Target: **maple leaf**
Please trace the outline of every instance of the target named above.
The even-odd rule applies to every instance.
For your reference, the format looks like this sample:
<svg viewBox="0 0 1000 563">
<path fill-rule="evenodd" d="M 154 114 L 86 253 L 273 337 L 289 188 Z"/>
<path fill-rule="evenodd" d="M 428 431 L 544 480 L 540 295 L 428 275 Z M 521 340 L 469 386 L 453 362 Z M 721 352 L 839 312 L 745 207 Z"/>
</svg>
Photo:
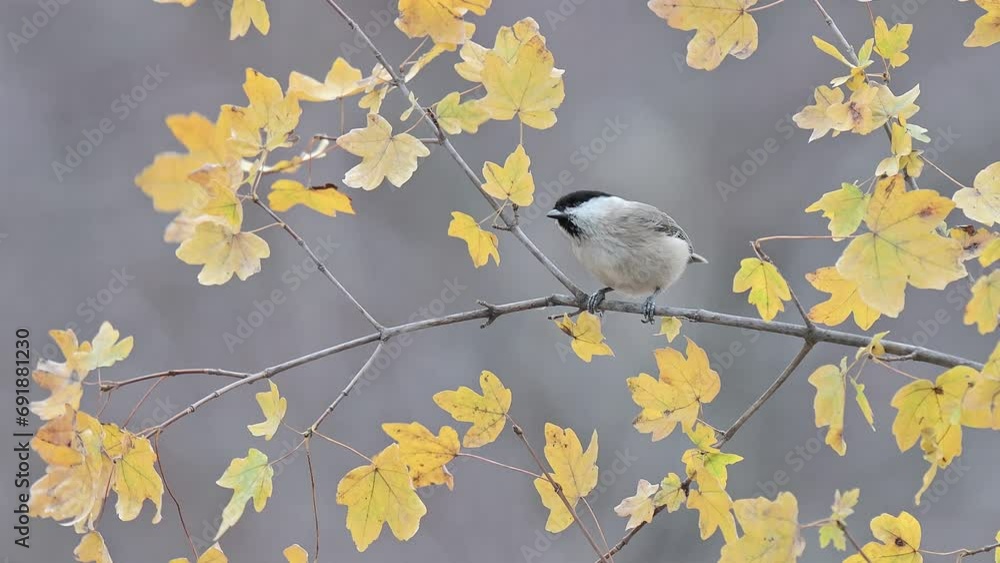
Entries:
<svg viewBox="0 0 1000 563">
<path fill-rule="evenodd" d="M 665 506 L 668 513 L 676 511 L 683 504 L 686 499 L 687 493 L 678 475 L 674 473 L 670 473 L 661 481 L 659 491 L 654 495 L 653 502 L 656 507 Z"/>
<path fill-rule="evenodd" d="M 337 485 L 336 503 L 347 506 L 347 527 L 359 552 L 365 551 L 381 534 L 383 524 L 387 523 L 396 538 L 404 541 L 413 537 L 419 528 L 419 521 L 426 512 L 426 507 L 416 493 L 398 444 L 391 444 L 372 458 L 370 464 L 358 467 L 349 471 Z"/>
<path fill-rule="evenodd" d="M 846 491 L 843 495 L 840 490 L 836 490 L 834 502 L 831 507 L 832 513 L 829 521 L 819 528 L 820 547 L 823 548 L 832 543 L 837 550 L 846 551 L 846 535 L 838 524 L 844 522 L 847 517 L 854 513 L 854 508 L 859 500 L 860 490 L 857 488 Z"/>
<path fill-rule="evenodd" d="M 462 44 L 471 37 L 472 33 L 462 18 L 469 11 L 481 16 L 485 14 L 493 0 L 399 0 L 399 16 L 395 22 L 397 27 L 411 38 L 430 36 L 435 43 Z"/>
<path fill-rule="evenodd" d="M 132 351 L 134 342 L 132 336 L 119 340 L 120 334 L 109 322 L 104 321 L 90 344 L 90 350 L 79 352 L 74 357 L 79 363 L 79 369 L 85 373 L 94 369 L 111 367 L 116 363 L 127 358 Z"/>
<path fill-rule="evenodd" d="M 453 210 L 448 230 L 448 235 L 463 240 L 467 243 L 469 253 L 475 267 L 478 268 L 487 264 L 491 257 L 498 267 L 501 259 L 498 248 L 498 237 L 493 233 L 483 230 L 472 216 Z"/>
<path fill-rule="evenodd" d="M 931 486 L 939 468 L 947 468 L 955 457 L 962 453 L 962 427 L 958 424 L 943 423 L 930 428 L 923 429 L 921 435 L 921 447 L 925 461 L 929 462 L 929 467 L 923 477 L 921 486 L 915 496 L 915 504 L 919 505 L 923 494 Z"/>
<path fill-rule="evenodd" d="M 804 550 L 805 544 L 799 534 L 798 511 L 797 500 L 793 494 L 782 491 L 773 502 L 763 497 L 735 501 L 733 508 L 744 535 L 734 542 L 728 543 L 722 548 L 719 563 L 750 563 L 764 561 L 795 563 Z"/>
<path fill-rule="evenodd" d="M 698 488 L 690 491 L 687 501 L 687 508 L 699 510 L 699 524 L 700 536 L 703 541 L 713 535 L 717 529 L 722 531 L 725 541 L 729 543 L 737 539 L 735 521 L 732 512 L 733 502 L 731 498 L 717 480 L 709 475 L 698 475 Z"/>
<path fill-rule="evenodd" d="M 263 0 L 233 0 L 231 11 L 230 41 L 247 34 L 251 24 L 263 35 L 267 35 L 270 28 L 270 18 Z"/>
<path fill-rule="evenodd" d="M 512 154 L 507 157 L 503 166 L 489 161 L 485 162 L 482 171 L 486 181 L 482 186 L 484 191 L 495 198 L 501 200 L 510 200 L 513 204 L 523 207 L 531 205 L 535 188 L 532 174 L 529 169 L 531 160 L 520 143 Z"/>
<path fill-rule="evenodd" d="M 594 355 L 603 356 L 614 356 L 614 352 L 604 340 L 605 338 L 602 332 L 600 318 L 584 310 L 575 322 L 565 313 L 562 319 L 555 320 L 556 326 L 563 332 L 572 338 L 571 346 L 575 354 L 585 362 L 590 363 Z"/>
<path fill-rule="evenodd" d="M 998 343 L 991 354 L 982 371 L 972 376 L 972 387 L 965 396 L 961 409 L 961 424 L 974 428 L 982 428 L 1000 430 L 1000 343 Z"/>
<path fill-rule="evenodd" d="M 122 521 L 131 521 L 139 515 L 146 500 L 151 501 L 156 509 L 152 522 L 157 523 L 161 520 L 162 498 L 164 491 L 163 483 L 155 468 L 157 456 L 149 440 L 122 429 L 112 423 L 102 425 L 104 453 L 114 465 L 111 487 L 117 494 L 116 512 Z"/>
<path fill-rule="evenodd" d="M 880 180 L 866 212 L 865 222 L 870 232 L 855 237 L 847 247 L 835 266 L 843 278 L 858 284 L 861 297 L 871 308 L 895 318 L 903 309 L 906 284 L 925 289 L 942 289 L 950 282 L 968 275 L 961 260 L 962 248 L 957 241 L 939 235 L 935 229 L 954 207 L 953 203 L 933 190 L 921 189 L 907 192 L 901 175 Z"/>
<path fill-rule="evenodd" d="M 492 372 L 484 370 L 480 376 L 480 386 L 484 394 L 479 394 L 467 387 L 463 386 L 454 391 L 449 390 L 436 393 L 433 397 L 434 402 L 458 421 L 472 423 L 472 427 L 467 430 L 463 438 L 462 446 L 469 448 L 479 447 L 493 442 L 504 428 L 506 417 L 511 405 L 512 394 Z"/>
<path fill-rule="evenodd" d="M 879 16 L 875 21 L 875 51 L 889 62 L 892 67 L 899 67 L 903 65 L 909 60 L 909 56 L 903 52 L 908 46 L 913 29 L 913 24 L 896 24 L 890 30 L 883 17 Z"/>
<path fill-rule="evenodd" d="M 518 47 L 516 57 L 509 63 L 495 52 L 486 52 L 481 78 L 487 94 L 481 101 L 482 108 L 489 112 L 492 119 L 509 120 L 516 115 L 524 125 L 538 129 L 547 129 L 556 123 L 556 116 L 553 110 L 560 106 L 565 96 L 562 76 L 554 76 L 554 59 L 541 36 L 534 36 Z"/>
<path fill-rule="evenodd" d="M 545 37 L 540 35 L 538 22 L 529 16 L 510 26 L 502 26 L 497 32 L 493 48 L 488 49 L 470 40 L 464 43 L 460 52 L 463 62 L 455 64 L 454 68 L 458 74 L 467 80 L 474 82 L 482 82 L 482 74 L 485 64 L 486 53 L 492 53 L 500 57 L 509 64 L 513 63 L 516 58 L 520 47 L 534 37 L 539 37 L 544 43 Z M 555 78 L 564 74 L 562 69 L 553 69 L 551 76 Z"/>
<path fill-rule="evenodd" d="M 807 213 L 822 211 L 823 217 L 829 219 L 829 229 L 835 240 L 840 240 L 853 234 L 861 224 L 870 199 L 869 195 L 863 193 L 856 184 L 844 182 L 840 189 L 825 193 L 820 199 L 805 209 Z"/>
<path fill-rule="evenodd" d="M 81 534 L 93 529 L 101 513 L 109 485 L 112 479 L 113 464 L 102 452 L 103 431 L 100 422 L 85 413 L 78 413 L 66 406 L 64 413 L 65 418 L 48 427 L 53 433 L 31 444 L 46 458 L 54 462 L 46 466 L 44 475 L 33 484 L 28 504 L 30 516 L 48 518 L 73 525 L 76 531 Z M 73 451 L 62 450 L 57 453 L 41 444 L 47 440 L 56 440 L 60 443 L 49 442 L 49 446 L 69 448 Z"/>
<path fill-rule="evenodd" d="M 826 86 L 818 86 L 813 93 L 817 104 L 807 106 L 793 116 L 793 120 L 801 129 L 813 129 L 808 142 L 824 137 L 828 133 L 832 131 L 832 136 L 836 137 L 842 131 L 837 128 L 838 123 L 830 116 L 830 109 L 841 104 L 845 98 L 843 90 L 839 88 L 830 88 Z"/>
<path fill-rule="evenodd" d="M 156 155 L 153 162 L 135 177 L 135 184 L 141 188 L 143 192 L 153 200 L 154 209 L 161 212 L 181 211 L 192 206 L 203 195 L 203 188 L 188 178 L 190 174 L 204 164 L 204 159 L 190 155 L 167 152 Z"/>
<path fill-rule="evenodd" d="M 98 532 L 94 531 L 83 536 L 80 542 L 73 552 L 75 559 L 82 563 L 113 563 L 102 535 Z"/>
<path fill-rule="evenodd" d="M 546 445 L 543 452 L 552 470 L 550 474 L 553 479 L 561 488 L 562 492 L 572 508 L 596 487 L 598 480 L 598 469 L 596 462 L 598 455 L 598 440 L 597 431 L 593 432 L 587 450 L 584 451 L 580 440 L 572 429 L 563 429 L 551 423 L 546 423 L 545 428 Z M 534 485 L 541 498 L 543 505 L 550 510 L 545 528 L 548 532 L 557 533 L 563 531 L 573 523 L 574 518 L 547 478 L 543 477 L 534 479 Z"/>
<path fill-rule="evenodd" d="M 408 133 L 403 133 L 393 136 L 390 123 L 377 114 L 372 113 L 367 116 L 367 126 L 363 128 L 356 128 L 337 138 L 337 144 L 352 154 L 362 157 L 362 162 L 348 171 L 344 179 L 345 184 L 351 187 L 372 190 L 380 186 L 385 178 L 396 187 L 400 187 L 410 179 L 418 164 L 417 158 L 429 156 L 430 152 L 424 144 Z"/>
<path fill-rule="evenodd" d="M 638 483 L 635 495 L 624 499 L 614 508 L 615 513 L 620 516 L 629 518 L 625 528 L 626 530 L 630 530 L 643 523 L 651 522 L 653 517 L 655 508 L 654 501 L 654 496 L 658 491 L 659 485 L 652 484 L 644 479 L 640 479 Z"/>
<path fill-rule="evenodd" d="M 251 68 L 247 68 L 243 88 L 249 102 L 246 111 L 249 126 L 264 130 L 266 134 L 266 142 L 262 148 L 269 150 L 290 146 L 288 138 L 297 125 L 302 111 L 297 97 L 293 94 L 284 95 L 278 81 Z"/>
<path fill-rule="evenodd" d="M 30 443 L 31 448 L 39 455 L 46 464 L 68 466 L 82 462 L 84 458 L 83 454 L 78 448 L 75 431 L 76 410 L 69 405 L 64 405 L 62 413 L 46 422 L 35 434 Z"/>
<path fill-rule="evenodd" d="M 921 528 L 919 522 L 911 515 L 903 510 L 898 517 L 887 514 L 883 514 L 872 519 L 870 525 L 873 536 L 881 542 L 870 542 L 862 548 L 863 554 L 856 554 L 844 560 L 844 563 L 862 563 L 866 561 L 890 560 L 896 563 L 922 563 L 923 558 L 919 550 L 921 538 Z"/>
<path fill-rule="evenodd" d="M 808 377 L 808 382 L 816 388 L 816 395 L 814 400 L 815 422 L 817 428 L 829 427 L 825 441 L 835 451 L 843 457 L 846 453 L 847 446 L 843 436 L 844 426 L 845 394 L 845 376 L 846 360 L 842 360 L 840 367 L 831 364 L 820 366 Z"/>
<path fill-rule="evenodd" d="M 875 430 L 873 413 L 872 408 L 865 392 L 865 385 L 858 383 L 854 377 L 851 377 L 850 380 L 855 391 L 855 400 L 866 421 L 872 429 L 874 431 Z"/>
<path fill-rule="evenodd" d="M 650 0 L 647 5 L 656 15 L 665 20 L 670 27 L 686 31 L 697 30 L 687 47 L 687 63 L 690 67 L 709 71 L 718 67 L 726 56 L 730 55 L 742 60 L 747 58 L 756 51 L 758 42 L 758 30 L 756 22 L 748 9 L 757 4 L 757 0 L 719 0 L 708 5 L 702 4 L 693 0 Z"/>
<path fill-rule="evenodd" d="M 831 82 L 832 87 L 838 87 L 846 84 L 851 91 L 856 91 L 864 85 L 867 79 L 866 74 L 866 68 L 872 64 L 871 55 L 874 43 L 873 39 L 867 40 L 857 52 L 858 64 L 856 65 L 851 62 L 834 46 L 816 36 L 812 36 L 814 45 L 821 51 L 829 55 L 847 66 L 850 70 L 850 75 L 834 78 Z"/>
<path fill-rule="evenodd" d="M 654 355 L 659 371 L 658 380 L 645 373 L 627 380 L 633 401 L 643 409 L 634 421 L 634 425 L 639 432 L 652 434 L 652 441 L 661 440 L 670 434 L 679 422 L 685 431 L 690 431 L 694 426 L 703 405 L 711 402 L 719 392 L 721 384 L 718 373 L 711 369 L 705 351 L 691 340 L 687 339 L 686 358 L 678 351 L 671 348 L 656 349 Z"/>
<path fill-rule="evenodd" d="M 433 485 L 444 484 L 451 490 L 454 485 L 454 478 L 445 465 L 453 460 L 460 453 L 460 445 L 457 432 L 449 426 L 442 426 L 437 437 L 421 423 L 384 423 L 381 428 L 393 439 L 399 443 L 401 456 L 408 467 L 415 488 Z"/>
<path fill-rule="evenodd" d="M 324 102 L 347 98 L 363 91 L 363 87 L 360 83 L 362 79 L 362 74 L 360 70 L 354 67 L 341 57 L 337 57 L 322 82 L 304 74 L 294 71 L 290 73 L 288 85 L 288 94 L 293 95 L 302 101 L 313 102 Z"/>
<path fill-rule="evenodd" d="M 743 460 L 741 456 L 734 454 L 723 453 L 713 445 L 716 441 L 716 433 L 714 429 L 699 423 L 693 430 L 686 433 L 696 447 L 685 451 L 682 457 L 682 462 L 685 463 L 686 473 L 690 478 L 699 479 L 707 475 L 718 482 L 722 489 L 726 487 L 728 479 L 728 466 Z"/>
<path fill-rule="evenodd" d="M 33 380 L 42 388 L 49 391 L 51 395 L 43 400 L 30 402 L 29 409 L 42 420 L 51 420 L 62 415 L 67 405 L 74 410 L 79 409 L 83 393 L 82 383 L 83 378 L 79 376 L 64 363 L 58 363 L 42 359 L 38 364 L 32 375 Z"/>
<path fill-rule="evenodd" d="M 269 380 L 269 391 L 265 392 L 257 393 L 255 397 L 265 417 L 265 421 L 247 426 L 248 429 L 253 436 L 263 436 L 267 442 L 272 439 L 283 419 L 287 409 L 287 400 L 280 396 L 278 388 L 274 382 Z"/>
<path fill-rule="evenodd" d="M 919 379 L 899 389 L 893 397 L 891 403 L 898 411 L 892 427 L 900 451 L 905 451 L 914 445 L 924 429 L 933 429 L 941 424 L 959 424 L 962 413 L 961 407 L 971 382 L 976 379 L 976 372 L 971 367 L 959 366 L 942 373 L 934 382 L 923 379 Z"/>
<path fill-rule="evenodd" d="M 676 317 L 668 316 L 661 319 L 660 330 L 657 335 L 661 335 L 666 337 L 669 344 L 679 335 L 682 325 L 682 321 Z"/>
<path fill-rule="evenodd" d="M 868 330 L 880 317 L 880 313 L 867 305 L 861 297 L 857 283 L 843 278 L 835 267 L 823 267 L 812 273 L 806 274 L 806 278 L 817 290 L 831 294 L 829 299 L 812 307 L 808 312 L 808 316 L 812 321 L 830 326 L 836 326 L 845 321 L 847 317 L 853 314 L 853 318 L 856 325 L 864 330 Z"/>
<path fill-rule="evenodd" d="M 282 551 L 288 563 L 309 563 L 309 559 L 308 552 L 298 544 L 293 544 Z"/>
<path fill-rule="evenodd" d="M 323 186 L 306 187 L 300 182 L 288 179 L 281 179 L 273 183 L 268 198 L 269 205 L 276 211 L 283 212 L 297 205 L 303 205 L 322 214 L 333 217 L 339 212 L 350 214 L 355 214 L 350 197 L 338 190 L 334 184 L 327 184 Z"/>
<path fill-rule="evenodd" d="M 988 242 L 979 259 L 980 264 L 984 267 L 989 266 L 998 260 L 1000 260 L 1000 237 Z"/>
<path fill-rule="evenodd" d="M 226 557 L 218 543 L 216 543 L 198 557 L 197 563 L 228 563 L 228 558 Z M 188 558 L 178 558 L 170 560 L 170 563 L 189 563 Z"/>
<path fill-rule="evenodd" d="M 972 296 L 966 307 L 963 322 L 968 325 L 976 324 L 980 334 L 986 334 L 995 330 L 998 325 L 998 315 L 1000 315 L 1000 270 L 994 270 L 988 275 L 981 276 L 972 287 Z"/>
<path fill-rule="evenodd" d="M 741 261 L 741 267 L 734 277 L 733 288 L 733 293 L 741 293 L 749 290 L 748 300 L 750 304 L 755 305 L 762 319 L 769 321 L 774 319 L 777 313 L 784 310 L 784 301 L 789 301 L 791 297 L 790 290 L 785 280 L 774 265 L 756 258 L 746 258 Z"/>
<path fill-rule="evenodd" d="M 976 20 L 973 30 L 964 42 L 965 47 L 985 47 L 990 46 L 1000 41 L 1000 4 L 995 0 L 975 0 L 976 4 L 987 12 Z"/>
<path fill-rule="evenodd" d="M 175 254 L 182 261 L 191 265 L 204 265 L 197 278 L 201 285 L 220 285 L 229 281 L 234 274 L 242 281 L 260 271 L 260 261 L 270 256 L 270 248 L 262 238 L 253 233 L 235 232 L 226 226 L 210 222 L 198 224 L 192 237 L 181 243 Z"/>
<path fill-rule="evenodd" d="M 890 176 L 897 174 L 901 171 L 905 172 L 907 176 L 914 178 L 920 177 L 924 164 L 921 155 L 923 151 L 913 149 L 913 136 L 905 125 L 899 123 L 893 123 L 890 128 L 891 150 L 892 156 L 882 159 L 876 169 L 876 175 L 881 176 L 885 175 Z"/>
<path fill-rule="evenodd" d="M 224 533 L 239 521 L 243 514 L 247 503 L 252 499 L 255 511 L 259 513 L 264 509 L 273 489 L 272 480 L 275 471 L 268 462 L 268 458 L 265 454 L 254 448 L 250 448 L 246 457 L 233 459 L 226 470 L 216 483 L 221 487 L 233 489 L 233 494 L 230 501 L 223 510 L 219 529 L 214 539 L 218 540 Z"/>
<path fill-rule="evenodd" d="M 972 188 L 966 187 L 959 190 L 952 196 L 956 205 L 966 216 L 987 226 L 1000 222 L 1000 162 L 996 162 L 985 168 L 976 175 Z"/>
<path fill-rule="evenodd" d="M 237 192 L 243 180 L 243 175 L 238 162 L 234 160 L 227 166 L 209 164 L 189 174 L 189 178 L 203 188 L 203 192 L 184 210 L 186 215 L 194 216 L 196 223 L 208 219 L 223 223 L 235 230 L 239 230 L 242 224 L 244 215 L 242 203 Z"/>
<path fill-rule="evenodd" d="M 988 229 L 984 228 L 977 228 L 970 225 L 962 225 L 948 230 L 949 237 L 958 241 L 962 246 L 963 251 L 962 258 L 963 261 L 968 261 L 984 255 L 999 237 Z M 989 266 L 987 262 L 984 266 Z"/>
<path fill-rule="evenodd" d="M 464 131 L 470 133 L 476 133 L 480 125 L 490 119 L 489 112 L 484 109 L 480 100 L 471 100 L 464 102 L 460 102 L 460 92 L 451 92 L 438 102 L 435 107 L 435 113 L 442 128 L 448 134 L 455 135 Z"/>
</svg>

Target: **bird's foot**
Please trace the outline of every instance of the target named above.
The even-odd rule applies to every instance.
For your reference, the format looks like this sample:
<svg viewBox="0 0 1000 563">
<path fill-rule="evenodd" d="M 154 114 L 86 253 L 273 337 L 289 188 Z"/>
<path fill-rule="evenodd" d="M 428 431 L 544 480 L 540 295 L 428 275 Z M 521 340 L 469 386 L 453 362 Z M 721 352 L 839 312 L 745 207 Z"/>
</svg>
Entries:
<svg viewBox="0 0 1000 563">
<path fill-rule="evenodd" d="M 643 314 L 642 322 L 645 324 L 651 324 L 655 322 L 655 294 L 648 297 L 645 301 L 642 308 Z"/>
<path fill-rule="evenodd" d="M 594 314 L 598 313 L 597 308 L 603 303 L 608 292 L 612 291 L 612 288 L 606 287 L 595 292 L 588 297 L 586 305 L 586 309 L 590 314 Z"/>
</svg>

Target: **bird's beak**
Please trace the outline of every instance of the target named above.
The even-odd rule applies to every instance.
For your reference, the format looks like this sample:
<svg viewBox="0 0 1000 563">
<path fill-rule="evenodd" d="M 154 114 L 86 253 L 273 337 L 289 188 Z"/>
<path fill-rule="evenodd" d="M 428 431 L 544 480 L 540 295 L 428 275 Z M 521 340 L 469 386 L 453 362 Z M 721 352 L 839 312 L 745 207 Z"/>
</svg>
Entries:
<svg viewBox="0 0 1000 563">
<path fill-rule="evenodd" d="M 547 215 L 545 216 L 554 219 L 558 219 L 565 218 L 568 216 L 565 212 L 554 209 L 545 214 Z"/>
</svg>

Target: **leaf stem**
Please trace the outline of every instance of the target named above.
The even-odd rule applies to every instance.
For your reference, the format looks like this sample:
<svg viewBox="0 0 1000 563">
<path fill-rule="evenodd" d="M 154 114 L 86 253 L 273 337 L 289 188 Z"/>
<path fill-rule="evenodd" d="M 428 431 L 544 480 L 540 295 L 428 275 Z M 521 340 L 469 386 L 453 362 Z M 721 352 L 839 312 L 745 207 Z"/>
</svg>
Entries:
<svg viewBox="0 0 1000 563">
<path fill-rule="evenodd" d="M 463 452 L 459 452 L 456 457 L 464 457 L 474 459 L 517 472 L 527 475 L 534 478 L 541 478 L 541 475 L 516 467 L 509 465 L 484 457 L 473 454 Z"/>
</svg>

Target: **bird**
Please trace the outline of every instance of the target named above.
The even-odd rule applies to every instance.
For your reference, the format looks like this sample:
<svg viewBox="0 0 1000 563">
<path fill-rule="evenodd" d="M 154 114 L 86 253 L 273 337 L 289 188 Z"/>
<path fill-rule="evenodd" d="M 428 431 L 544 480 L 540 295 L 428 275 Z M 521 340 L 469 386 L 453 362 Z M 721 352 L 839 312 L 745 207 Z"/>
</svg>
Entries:
<svg viewBox="0 0 1000 563">
<path fill-rule="evenodd" d="M 574 255 L 583 266 L 605 286 L 589 296 L 586 303 L 587 311 L 593 314 L 604 300 L 607 293 L 615 291 L 634 297 L 646 296 L 642 310 L 644 323 L 654 323 L 655 302 L 657 295 L 668 288 L 680 278 L 690 263 L 703 264 L 709 262 L 702 256 L 694 252 L 691 240 L 673 218 L 653 205 L 630 200 L 601 191 L 579 190 L 562 196 L 545 216 L 556 220 L 559 228 L 568 238 Z"/>
</svg>

